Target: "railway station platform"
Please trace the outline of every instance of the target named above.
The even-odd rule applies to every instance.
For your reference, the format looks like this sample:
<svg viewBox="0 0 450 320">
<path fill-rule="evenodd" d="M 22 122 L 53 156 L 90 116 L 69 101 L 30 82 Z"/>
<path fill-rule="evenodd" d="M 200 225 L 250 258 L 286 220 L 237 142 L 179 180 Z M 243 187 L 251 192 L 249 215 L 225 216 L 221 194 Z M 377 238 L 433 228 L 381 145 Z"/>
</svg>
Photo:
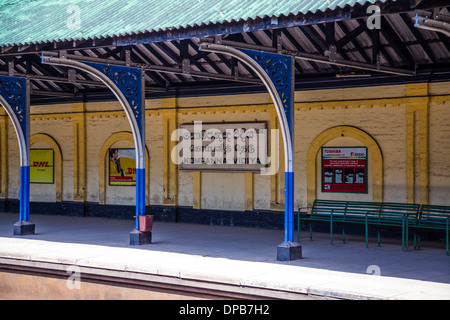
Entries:
<svg viewBox="0 0 450 320">
<path fill-rule="evenodd" d="M 0 299 L 237 299 L 431 299 L 450 300 L 450 257 L 445 255 L 445 243 L 438 241 L 423 242 L 421 250 L 415 250 L 411 243 L 408 252 L 401 251 L 401 239 L 382 239 L 382 244 L 379 248 L 375 239 L 371 239 L 369 248 L 365 247 L 364 237 L 347 234 L 345 245 L 340 240 L 339 235 L 335 236 L 334 244 L 330 246 L 328 233 L 315 233 L 313 242 L 309 240 L 309 234 L 305 232 L 300 238 L 304 259 L 286 262 L 276 261 L 276 247 L 283 241 L 283 231 L 263 229 L 161 222 L 155 221 L 153 226 L 152 245 L 129 246 L 129 233 L 133 227 L 133 221 L 116 219 L 46 215 L 32 215 L 31 221 L 36 224 L 36 234 L 25 236 L 13 236 L 13 224 L 18 220 L 18 213 L 0 213 Z"/>
</svg>

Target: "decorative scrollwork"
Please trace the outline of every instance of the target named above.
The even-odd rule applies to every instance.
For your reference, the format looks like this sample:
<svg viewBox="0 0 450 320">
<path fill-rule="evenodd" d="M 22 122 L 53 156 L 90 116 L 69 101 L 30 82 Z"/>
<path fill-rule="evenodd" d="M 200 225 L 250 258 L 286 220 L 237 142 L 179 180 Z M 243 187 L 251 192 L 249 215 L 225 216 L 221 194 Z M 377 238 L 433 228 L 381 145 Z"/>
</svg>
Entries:
<svg viewBox="0 0 450 320">
<path fill-rule="evenodd" d="M 138 124 L 139 128 L 142 128 L 142 118 L 144 115 L 144 108 L 142 98 L 142 73 L 141 69 L 129 67 L 108 65 L 93 63 L 87 63 L 91 66 L 105 74 L 121 91 L 127 100 L 132 110 Z"/>
<path fill-rule="evenodd" d="M 26 79 L 14 77 L 4 76 L 0 76 L 0 93 L 3 97 L 8 103 L 11 107 L 21 125 L 25 122 L 26 106 Z"/>
<path fill-rule="evenodd" d="M 27 80 L 23 78 L 14 77 L 6 76 L 0 76 L 0 94 L 6 101 L 9 105 L 13 114 L 12 116 L 16 117 L 26 142 L 28 138 L 28 126 L 27 107 L 28 109 L 27 100 Z M 3 107 L 8 108 L 8 105 Z"/>
<path fill-rule="evenodd" d="M 292 107 L 292 58 L 289 56 L 250 50 L 245 49 L 241 49 L 241 51 L 248 55 L 260 65 L 268 75 L 272 81 L 277 91 L 283 105 L 284 109 L 288 116 L 288 120 L 289 126 L 291 126 L 290 111 Z"/>
</svg>

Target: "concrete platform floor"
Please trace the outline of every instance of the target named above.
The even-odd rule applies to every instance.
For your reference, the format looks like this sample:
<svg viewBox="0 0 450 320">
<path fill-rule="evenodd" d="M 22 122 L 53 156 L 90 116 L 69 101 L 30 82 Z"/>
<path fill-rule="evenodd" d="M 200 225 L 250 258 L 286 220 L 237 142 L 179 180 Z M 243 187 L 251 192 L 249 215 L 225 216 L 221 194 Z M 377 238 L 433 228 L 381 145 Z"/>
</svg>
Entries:
<svg viewBox="0 0 450 320">
<path fill-rule="evenodd" d="M 363 236 L 346 235 L 346 244 L 342 243 L 340 234 L 335 235 L 334 244 L 330 246 L 328 233 L 314 233 L 312 242 L 307 232 L 301 234 L 300 240 L 304 259 L 287 262 L 276 261 L 276 248 L 283 240 L 283 231 L 251 228 L 201 225 L 177 223 L 154 222 L 152 245 L 129 246 L 129 233 L 135 225 L 133 221 L 116 219 L 43 215 L 32 215 L 31 219 L 36 225 L 36 235 L 13 236 L 13 225 L 18 219 L 18 214 L 0 212 L 0 258 L 33 260 L 38 261 L 64 261 L 75 264 L 131 270 L 136 269 L 150 273 L 183 275 L 188 278 L 258 287 L 339 298 L 362 299 L 450 299 L 450 257 L 445 254 L 445 242 L 422 242 L 422 250 L 414 250 L 411 240 L 408 253 L 401 251 L 401 239 L 382 239 L 382 246 L 378 247 L 375 239 L 370 239 L 370 247 L 366 248 Z"/>
</svg>

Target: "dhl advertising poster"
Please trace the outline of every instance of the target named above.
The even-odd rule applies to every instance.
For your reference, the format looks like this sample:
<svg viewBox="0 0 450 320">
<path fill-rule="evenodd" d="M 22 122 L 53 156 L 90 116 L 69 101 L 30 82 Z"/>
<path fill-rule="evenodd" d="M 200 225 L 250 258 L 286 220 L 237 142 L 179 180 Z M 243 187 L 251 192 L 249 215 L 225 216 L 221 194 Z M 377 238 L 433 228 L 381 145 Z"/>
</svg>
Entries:
<svg viewBox="0 0 450 320">
<path fill-rule="evenodd" d="M 30 149 L 30 183 L 45 183 L 54 184 L 54 151 L 51 149 Z"/>
<path fill-rule="evenodd" d="M 109 184 L 117 186 L 136 186 L 136 157 L 134 149 L 117 149 L 113 148 L 109 150 Z"/>
<path fill-rule="evenodd" d="M 339 192 L 362 193 L 367 193 L 367 147 L 322 147 L 322 192 Z"/>
</svg>

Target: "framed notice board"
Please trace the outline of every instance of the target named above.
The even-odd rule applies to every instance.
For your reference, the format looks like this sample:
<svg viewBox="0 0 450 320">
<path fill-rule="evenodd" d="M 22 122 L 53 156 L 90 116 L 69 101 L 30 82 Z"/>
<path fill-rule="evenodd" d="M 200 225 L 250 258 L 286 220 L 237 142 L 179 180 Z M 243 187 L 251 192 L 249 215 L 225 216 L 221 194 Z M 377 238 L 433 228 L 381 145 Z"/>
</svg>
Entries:
<svg viewBox="0 0 450 320">
<path fill-rule="evenodd" d="M 337 192 L 360 193 L 367 193 L 367 147 L 322 147 L 322 192 Z"/>
</svg>

